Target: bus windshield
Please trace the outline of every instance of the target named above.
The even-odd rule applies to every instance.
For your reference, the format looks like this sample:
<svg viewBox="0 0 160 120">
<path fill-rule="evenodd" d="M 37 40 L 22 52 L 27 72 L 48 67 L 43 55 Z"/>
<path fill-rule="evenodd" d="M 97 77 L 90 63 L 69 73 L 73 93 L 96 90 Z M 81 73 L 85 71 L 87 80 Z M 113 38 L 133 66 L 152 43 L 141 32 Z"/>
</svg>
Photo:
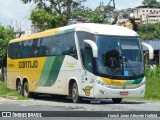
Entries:
<svg viewBox="0 0 160 120">
<path fill-rule="evenodd" d="M 113 77 L 127 77 L 133 77 L 141 75 L 145 74 L 144 73 L 144 69 L 143 56 L 141 47 L 139 39 L 136 37 L 122 37 L 112 36 L 98 35 L 95 37 L 95 41 L 97 45 L 98 49 L 98 57 L 96 60 L 97 65 L 96 68 L 99 75 L 107 75 Z"/>
</svg>

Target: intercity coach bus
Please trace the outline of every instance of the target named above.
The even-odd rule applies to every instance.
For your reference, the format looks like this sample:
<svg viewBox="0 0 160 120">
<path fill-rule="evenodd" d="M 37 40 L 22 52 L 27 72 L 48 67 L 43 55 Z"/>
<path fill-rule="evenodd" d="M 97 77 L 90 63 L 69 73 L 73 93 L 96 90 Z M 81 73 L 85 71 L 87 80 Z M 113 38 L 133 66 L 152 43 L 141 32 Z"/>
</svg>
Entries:
<svg viewBox="0 0 160 120">
<path fill-rule="evenodd" d="M 30 97 L 36 93 L 55 94 L 60 95 L 71 96 L 74 103 L 80 102 L 82 98 L 111 99 L 115 103 L 120 103 L 122 100 L 122 98 L 129 97 L 143 97 L 145 93 L 145 72 L 143 54 L 142 45 L 143 45 L 149 48 L 149 54 L 150 58 L 153 58 L 153 51 L 152 47 L 145 43 L 141 43 L 138 37 L 138 34 L 132 30 L 124 27 L 114 25 L 110 25 L 87 23 L 81 23 L 48 30 L 22 38 L 18 38 L 10 41 L 8 46 L 7 69 L 7 84 L 8 88 L 16 90 L 20 93 L 26 97 Z"/>
</svg>

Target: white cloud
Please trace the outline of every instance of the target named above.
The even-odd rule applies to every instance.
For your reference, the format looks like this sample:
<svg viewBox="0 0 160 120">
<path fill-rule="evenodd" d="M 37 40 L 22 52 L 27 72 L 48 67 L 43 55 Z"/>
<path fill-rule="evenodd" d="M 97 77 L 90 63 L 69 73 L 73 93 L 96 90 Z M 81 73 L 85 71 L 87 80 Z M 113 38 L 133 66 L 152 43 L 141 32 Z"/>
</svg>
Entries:
<svg viewBox="0 0 160 120">
<path fill-rule="evenodd" d="M 21 26 L 22 29 L 25 29 L 30 27 L 31 22 L 28 20 L 31 9 L 32 7 L 33 9 L 33 5 L 31 4 L 22 4 L 20 0 L 1 0 L 0 3 L 0 23 L 5 26 L 6 25 L 11 25 L 12 23 L 12 26 L 16 26 L 16 21 L 19 25 L 17 26 Z"/>
<path fill-rule="evenodd" d="M 117 9 L 123 9 L 128 8 L 132 8 L 142 5 L 142 1 L 144 0 L 115 0 Z"/>
</svg>

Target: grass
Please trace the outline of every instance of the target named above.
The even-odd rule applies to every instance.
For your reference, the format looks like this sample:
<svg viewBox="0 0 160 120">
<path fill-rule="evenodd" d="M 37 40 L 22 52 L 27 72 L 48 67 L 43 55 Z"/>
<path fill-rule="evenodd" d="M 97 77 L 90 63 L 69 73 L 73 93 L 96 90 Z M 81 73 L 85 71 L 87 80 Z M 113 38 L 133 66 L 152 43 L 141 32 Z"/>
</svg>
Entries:
<svg viewBox="0 0 160 120">
<path fill-rule="evenodd" d="M 157 67 L 153 69 L 151 69 L 147 67 L 146 70 L 146 93 L 144 98 L 147 99 L 160 100 L 160 67 Z"/>
<path fill-rule="evenodd" d="M 145 70 L 146 78 L 146 86 L 145 97 L 143 98 L 125 98 L 125 100 L 145 100 L 149 101 L 147 100 L 156 101 L 160 101 L 160 67 L 157 67 L 152 69 L 148 67 L 146 67 L 146 72 Z"/>
<path fill-rule="evenodd" d="M 19 94 L 17 91 L 8 89 L 7 87 L 7 83 L 5 81 L 4 83 L 0 83 L 0 96 L 3 96 L 7 98 L 19 100 L 27 100 L 29 99 Z"/>
</svg>

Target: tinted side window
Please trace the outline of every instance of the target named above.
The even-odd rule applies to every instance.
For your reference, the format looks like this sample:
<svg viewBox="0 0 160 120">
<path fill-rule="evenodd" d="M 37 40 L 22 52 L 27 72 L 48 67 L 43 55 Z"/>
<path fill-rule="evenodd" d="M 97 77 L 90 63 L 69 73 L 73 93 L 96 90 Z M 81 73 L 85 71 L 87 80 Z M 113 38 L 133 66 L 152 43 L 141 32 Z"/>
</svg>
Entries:
<svg viewBox="0 0 160 120">
<path fill-rule="evenodd" d="M 84 59 L 85 57 L 84 64 L 84 65 L 88 70 L 93 71 L 93 56 L 92 49 L 89 45 L 89 47 L 86 47 L 85 50 L 85 56 Z"/>
<path fill-rule="evenodd" d="M 52 37 L 51 42 L 51 47 L 50 52 L 51 54 L 49 55 L 69 55 L 73 57 L 77 58 L 77 55 L 75 42 L 74 33 L 72 32 L 68 33 L 55 36 Z"/>
<path fill-rule="evenodd" d="M 77 34 L 79 45 L 81 50 L 84 50 L 85 46 L 85 44 L 84 40 L 86 39 L 93 40 L 93 34 L 86 32 L 78 31 Z"/>
<path fill-rule="evenodd" d="M 31 54 L 31 42 L 33 41 L 24 41 L 22 42 L 13 43 L 9 44 L 8 53 L 9 57 L 13 59 L 26 58 L 33 56 Z"/>
<path fill-rule="evenodd" d="M 20 43 L 14 43 L 13 46 L 14 46 L 13 57 L 16 58 L 20 58 L 21 51 L 21 47 Z"/>
<path fill-rule="evenodd" d="M 64 48 L 67 48 L 63 51 L 66 52 L 66 55 L 69 55 L 74 57 L 77 58 L 77 54 L 75 41 L 74 32 L 70 32 L 72 33 L 68 33 L 64 34 L 64 43 L 65 45 L 63 46 L 67 46 Z"/>
<path fill-rule="evenodd" d="M 83 64 L 87 69 L 89 67 L 85 66 L 88 64 L 84 62 L 89 59 L 88 58 L 88 57 L 85 56 L 87 52 L 88 54 L 89 52 L 90 51 L 85 48 L 90 48 L 90 46 L 83 41 L 86 39 L 93 40 L 93 34 L 86 32 L 79 31 L 78 33 L 77 31 L 77 35 L 80 48 L 81 56 Z"/>
<path fill-rule="evenodd" d="M 31 47 L 33 42 L 33 40 L 30 40 L 26 41 L 20 42 L 21 48 L 21 55 L 20 53 L 21 58 L 27 58 L 32 57 L 32 51 Z"/>
<path fill-rule="evenodd" d="M 40 43 L 38 51 L 38 55 L 41 56 L 46 56 L 50 55 L 51 39 L 51 37 L 46 37 L 44 38 L 40 38 L 39 41 Z"/>
<path fill-rule="evenodd" d="M 38 50 L 39 52 L 40 42 L 38 38 L 37 39 L 33 39 L 32 45 L 31 49 L 32 47 L 32 54 L 31 52 L 32 56 L 33 57 L 38 57 L 39 55 Z"/>
<path fill-rule="evenodd" d="M 51 42 L 51 51 L 50 49 L 51 55 L 62 55 L 63 47 L 63 42 L 64 44 L 63 40 L 63 36 L 61 35 L 56 36 L 52 37 Z"/>
<path fill-rule="evenodd" d="M 13 56 L 14 50 L 14 44 L 12 42 L 10 45 L 9 43 L 8 50 L 8 54 L 9 58 L 13 59 L 15 57 Z"/>
<path fill-rule="evenodd" d="M 39 57 L 47 56 L 52 55 L 69 55 L 73 57 L 77 58 L 77 54 L 76 47 L 75 43 L 74 32 L 70 32 L 70 33 L 63 34 L 55 36 L 50 37 L 38 38 L 31 40 L 24 41 L 20 42 L 14 43 L 9 44 L 8 51 L 8 53 L 9 57 L 14 59 L 21 58 Z"/>
</svg>

